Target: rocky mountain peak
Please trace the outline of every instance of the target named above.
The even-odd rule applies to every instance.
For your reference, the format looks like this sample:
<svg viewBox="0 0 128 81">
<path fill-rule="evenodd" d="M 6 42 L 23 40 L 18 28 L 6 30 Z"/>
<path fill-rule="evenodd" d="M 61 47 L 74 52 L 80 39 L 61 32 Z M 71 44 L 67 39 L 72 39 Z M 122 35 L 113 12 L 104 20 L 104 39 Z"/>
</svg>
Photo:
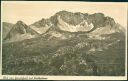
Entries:
<svg viewBox="0 0 128 81">
<path fill-rule="evenodd" d="M 26 33 L 26 29 L 29 27 L 22 21 L 16 21 L 18 22 L 14 25 L 13 30 L 17 31 L 17 32 L 22 34 Z"/>
<path fill-rule="evenodd" d="M 24 22 L 20 20 L 21 21 L 17 21 L 15 25 L 20 26 L 22 26 L 27 27 L 27 26 Z"/>
<path fill-rule="evenodd" d="M 21 41 L 19 40 L 29 39 L 35 37 L 35 35 L 39 34 L 38 33 L 32 29 L 22 21 L 17 21 L 17 23 L 13 25 L 13 26 L 7 35 L 4 39 L 5 40 L 14 42 L 12 41 Z"/>
<path fill-rule="evenodd" d="M 65 10 L 63 10 L 56 13 L 57 14 L 64 14 L 71 13 Z"/>
<path fill-rule="evenodd" d="M 16 24 L 23 24 L 24 22 L 20 20 L 19 21 L 18 20 Z"/>
<path fill-rule="evenodd" d="M 56 24 L 58 20 L 57 21 L 57 17 L 60 16 L 61 19 L 67 23 L 71 25 L 74 25 L 75 26 L 79 24 L 85 20 L 89 23 L 95 24 L 93 25 L 96 27 L 102 27 L 109 24 L 112 26 L 115 24 L 116 24 L 113 18 L 106 16 L 102 13 L 98 13 L 90 14 L 86 13 L 76 12 L 75 13 L 63 10 L 58 12 L 53 16 L 51 17 L 51 21 L 55 23 Z"/>
</svg>

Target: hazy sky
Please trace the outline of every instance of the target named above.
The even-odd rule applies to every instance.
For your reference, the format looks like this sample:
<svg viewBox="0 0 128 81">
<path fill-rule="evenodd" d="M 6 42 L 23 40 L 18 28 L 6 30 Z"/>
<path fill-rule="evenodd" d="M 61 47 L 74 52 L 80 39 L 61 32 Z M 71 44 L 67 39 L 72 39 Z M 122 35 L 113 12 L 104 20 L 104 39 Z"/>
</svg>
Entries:
<svg viewBox="0 0 128 81">
<path fill-rule="evenodd" d="M 48 18 L 53 15 L 57 12 L 63 10 L 65 10 L 73 12 L 80 12 L 93 14 L 94 13 L 101 12 L 105 14 L 105 16 L 109 16 L 115 19 L 115 21 L 126 27 L 127 25 L 127 3 L 118 3 L 120 2 L 112 3 L 107 3 L 99 2 L 101 3 L 95 2 L 70 2 L 63 2 L 65 1 L 57 2 L 46 2 L 46 1 L 41 2 L 37 1 L 39 2 L 33 1 L 35 2 L 30 1 L 24 2 L 26 1 L 7 1 L 9 2 L 6 1 L 2 2 L 2 21 L 13 23 L 15 23 L 19 20 L 25 21 L 24 22 L 28 25 L 43 18 Z"/>
</svg>

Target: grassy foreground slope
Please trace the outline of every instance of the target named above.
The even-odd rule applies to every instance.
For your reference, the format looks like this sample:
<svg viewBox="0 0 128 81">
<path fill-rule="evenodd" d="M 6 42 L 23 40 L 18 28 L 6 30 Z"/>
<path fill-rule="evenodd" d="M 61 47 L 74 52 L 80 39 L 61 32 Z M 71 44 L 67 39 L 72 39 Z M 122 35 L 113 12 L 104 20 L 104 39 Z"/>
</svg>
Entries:
<svg viewBox="0 0 128 81">
<path fill-rule="evenodd" d="M 104 35 L 105 39 L 102 40 L 89 38 L 86 34 L 82 34 L 74 35 L 70 38 L 66 39 L 62 39 L 55 37 L 51 37 L 51 35 L 49 34 L 43 35 L 39 37 L 22 41 L 18 42 L 9 43 L 3 44 L 2 64 L 2 72 L 3 74 L 16 75 L 76 75 L 80 76 L 85 75 L 85 76 L 92 75 L 102 75 L 106 76 L 117 75 L 124 75 L 125 65 L 125 46 L 124 37 L 119 33 L 116 33 L 112 34 Z"/>
</svg>

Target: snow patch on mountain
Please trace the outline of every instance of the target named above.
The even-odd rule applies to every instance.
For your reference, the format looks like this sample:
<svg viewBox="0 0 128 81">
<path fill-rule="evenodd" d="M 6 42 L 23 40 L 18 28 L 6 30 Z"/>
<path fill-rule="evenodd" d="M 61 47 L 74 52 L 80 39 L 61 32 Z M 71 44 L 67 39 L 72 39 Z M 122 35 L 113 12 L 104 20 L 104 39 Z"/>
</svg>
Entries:
<svg viewBox="0 0 128 81">
<path fill-rule="evenodd" d="M 72 32 L 85 31 L 89 31 L 94 27 L 92 23 L 90 24 L 87 23 L 86 20 L 83 21 L 79 24 L 74 26 L 67 23 L 63 21 L 60 17 L 60 16 L 57 17 L 58 21 L 58 24 L 57 25 L 61 30 L 66 31 Z"/>
</svg>

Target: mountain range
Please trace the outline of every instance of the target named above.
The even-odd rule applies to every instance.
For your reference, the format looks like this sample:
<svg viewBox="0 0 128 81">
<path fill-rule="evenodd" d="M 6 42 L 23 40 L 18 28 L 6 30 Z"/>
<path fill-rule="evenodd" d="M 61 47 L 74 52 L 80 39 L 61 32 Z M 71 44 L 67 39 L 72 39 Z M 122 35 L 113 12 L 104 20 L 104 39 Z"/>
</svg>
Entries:
<svg viewBox="0 0 128 81">
<path fill-rule="evenodd" d="M 12 41 L 20 41 L 25 39 L 29 39 L 35 37 L 40 34 L 40 35 L 48 31 L 48 30 L 53 28 L 60 31 L 76 33 L 77 32 L 81 32 L 88 33 L 93 31 L 96 32 L 98 31 L 100 35 L 102 31 L 103 34 L 105 34 L 105 31 L 112 33 L 114 31 L 123 31 L 124 29 L 124 28 L 120 26 L 116 23 L 115 23 L 114 19 L 109 17 L 105 17 L 104 14 L 100 13 L 89 14 L 85 13 L 79 13 L 81 12 L 74 13 L 66 11 L 60 11 L 53 16 L 48 19 L 46 19 L 42 18 L 42 19 L 28 26 L 22 21 L 17 21 L 17 23 L 16 24 L 6 23 L 8 22 L 3 22 L 3 39 L 14 42 Z M 118 29 L 121 27 L 123 29 Z"/>
<path fill-rule="evenodd" d="M 54 15 L 47 19 L 42 18 L 42 19 L 30 25 L 26 25 L 23 21 L 19 21 L 18 20 L 16 24 L 6 23 L 8 22 L 3 22 L 3 31 L 2 35 L 3 39 L 3 51 L 2 55 L 3 59 L 3 68 L 2 70 L 3 74 L 16 74 L 25 75 L 25 74 L 29 75 L 33 74 L 34 75 L 80 75 L 98 75 L 102 76 L 103 75 L 107 76 L 114 75 L 114 76 L 119 75 L 124 75 L 125 65 L 125 30 L 120 24 L 116 23 L 114 19 L 110 17 L 106 16 L 102 13 L 97 13 L 91 14 L 78 12 L 74 13 L 66 11 L 59 11 Z M 14 69 L 10 67 L 15 66 Z"/>
</svg>

